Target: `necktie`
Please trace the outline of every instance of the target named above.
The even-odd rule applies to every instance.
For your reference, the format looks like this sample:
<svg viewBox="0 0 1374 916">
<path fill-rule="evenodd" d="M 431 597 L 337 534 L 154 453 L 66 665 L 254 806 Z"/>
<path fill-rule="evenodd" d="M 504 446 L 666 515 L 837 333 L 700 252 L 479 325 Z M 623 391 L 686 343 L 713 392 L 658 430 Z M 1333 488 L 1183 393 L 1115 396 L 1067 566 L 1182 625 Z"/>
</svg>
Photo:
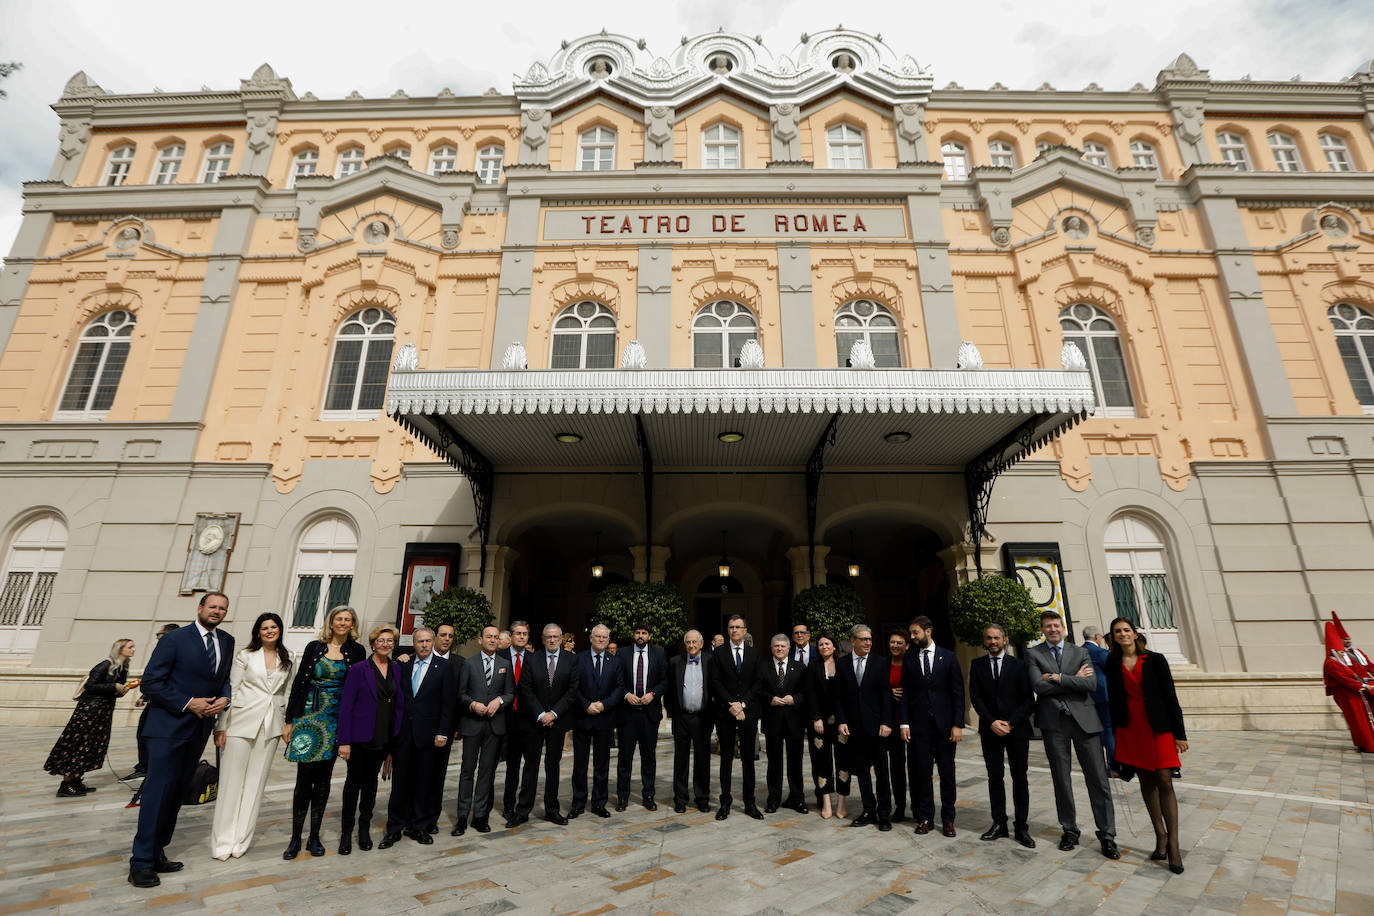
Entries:
<svg viewBox="0 0 1374 916">
<path fill-rule="evenodd" d="M 855 656 L 855 664 L 856 682 L 862 683 L 866 660 L 866 656 Z"/>
<path fill-rule="evenodd" d="M 484 655 L 484 665 L 486 686 L 491 687 L 493 672 L 492 665 L 492 659 L 489 657 Z"/>
<path fill-rule="evenodd" d="M 1058 645 L 1050 647 L 1053 654 L 1056 665 L 1062 667 L 1062 646 Z"/>
<path fill-rule="evenodd" d="M 929 677 L 931 672 L 930 663 L 930 656 L 931 650 L 927 649 L 922 651 L 923 672 L 924 676 Z"/>
<path fill-rule="evenodd" d="M 557 656 L 554 654 L 549 654 L 547 663 L 549 684 L 552 688 L 556 669 L 556 660 Z"/>
<path fill-rule="evenodd" d="M 1000 658 L 995 656 L 992 660 L 992 674 L 994 681 L 997 681 L 999 677 L 1000 665 Z"/>
<path fill-rule="evenodd" d="M 637 650 L 636 655 L 636 666 L 635 691 L 637 696 L 641 696 L 645 693 L 644 684 L 644 674 L 645 650 Z"/>
<path fill-rule="evenodd" d="M 217 666 L 216 652 L 214 636 L 213 632 L 207 632 L 205 637 L 207 656 L 213 671 Z"/>
<path fill-rule="evenodd" d="M 518 686 L 520 680 L 522 665 L 523 653 L 518 651 L 514 653 L 514 666 L 515 682 Z M 518 697 L 513 697 L 512 702 L 512 710 L 518 709 Z"/>
<path fill-rule="evenodd" d="M 426 659 L 420 659 L 415 663 L 412 679 L 412 696 L 416 694 L 423 679 L 424 670 L 426 663 Z"/>
<path fill-rule="evenodd" d="M 742 648 L 738 646 L 734 647 L 736 670 L 739 671 L 742 666 Z"/>
<path fill-rule="evenodd" d="M 779 686 L 781 686 L 785 677 L 785 664 L 782 660 L 778 660 L 778 676 Z"/>
<path fill-rule="evenodd" d="M 596 679 L 599 681 L 602 673 L 602 655 L 598 652 L 594 657 L 594 667 Z"/>
</svg>

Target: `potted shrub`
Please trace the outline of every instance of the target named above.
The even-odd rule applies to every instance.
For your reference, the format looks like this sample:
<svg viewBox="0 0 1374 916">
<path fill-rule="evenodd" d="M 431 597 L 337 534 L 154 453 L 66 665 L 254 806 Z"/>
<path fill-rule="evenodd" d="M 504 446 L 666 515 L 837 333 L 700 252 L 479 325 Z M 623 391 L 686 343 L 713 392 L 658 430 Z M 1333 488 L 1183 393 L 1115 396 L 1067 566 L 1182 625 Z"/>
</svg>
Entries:
<svg viewBox="0 0 1374 916">
<path fill-rule="evenodd" d="M 1009 644 L 1019 648 L 1038 637 L 1040 609 L 1024 585 L 1016 578 L 993 574 L 967 582 L 955 589 L 950 599 L 950 623 L 955 635 L 968 645 L 981 648 L 984 627 L 995 622 L 1004 628 Z"/>
<path fill-rule="evenodd" d="M 610 629 L 612 640 L 624 646 L 632 640 L 632 628 L 636 622 L 643 621 L 649 624 L 652 642 L 668 649 L 670 656 L 679 648 L 686 629 L 686 605 L 683 597 L 674 586 L 661 582 L 639 582 L 635 581 L 609 586 L 599 593 L 588 625 L 604 624 Z"/>
<path fill-rule="evenodd" d="M 846 585 L 821 584 L 809 587 L 798 593 L 793 603 L 793 620 L 797 623 L 805 623 L 811 632 L 813 641 L 819 634 L 829 634 L 834 640 L 847 641 L 853 626 L 867 623 L 867 615 L 859 596 L 854 589 Z"/>
<path fill-rule="evenodd" d="M 477 638 L 485 626 L 495 623 L 490 600 L 484 593 L 471 588 L 459 586 L 447 589 L 434 597 L 424 609 L 423 625 L 433 630 L 444 623 L 454 627 L 456 643 L 461 644 Z"/>
</svg>

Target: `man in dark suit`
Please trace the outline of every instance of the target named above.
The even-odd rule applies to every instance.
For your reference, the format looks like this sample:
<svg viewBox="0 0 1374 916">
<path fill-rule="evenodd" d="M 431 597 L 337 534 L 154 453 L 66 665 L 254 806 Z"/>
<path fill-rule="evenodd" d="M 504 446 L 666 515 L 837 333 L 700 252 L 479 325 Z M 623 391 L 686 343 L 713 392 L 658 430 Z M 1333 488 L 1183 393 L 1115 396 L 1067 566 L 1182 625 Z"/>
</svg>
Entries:
<svg viewBox="0 0 1374 916">
<path fill-rule="evenodd" d="M 711 728 L 709 656 L 703 653 L 703 635 L 693 628 L 684 635 L 685 654 L 674 656 L 669 662 L 668 685 L 664 694 L 664 701 L 671 719 L 674 748 L 673 779 L 674 809 L 676 813 L 685 813 L 688 800 L 690 771 L 693 800 L 700 812 L 709 811 L 710 737 Z"/>
<path fill-rule="evenodd" d="M 568 814 L 569 819 L 578 817 L 588 807 L 587 770 L 589 751 L 593 768 L 590 810 L 599 817 L 608 817 L 609 755 L 617 707 L 622 699 L 622 676 L 619 659 L 608 652 L 610 632 L 605 625 L 595 625 L 589 633 L 590 650 L 578 656 L 577 714 L 573 729 L 572 805 Z"/>
<path fill-rule="evenodd" d="M 776 634 L 771 641 L 771 658 L 765 663 L 759 679 L 758 696 L 762 729 L 766 741 L 767 763 L 767 790 L 765 813 L 772 813 L 782 806 L 791 808 L 802 814 L 807 813 L 802 784 L 802 750 L 805 727 L 805 703 L 806 667 L 800 662 L 796 661 L 786 634 Z M 785 759 L 788 792 L 784 800 L 781 794 Z"/>
<path fill-rule="evenodd" d="M 433 808 L 428 820 L 431 825 L 431 834 L 437 833 L 437 822 L 440 813 L 451 753 L 458 741 L 457 726 L 462 711 L 455 706 L 452 722 L 455 730 L 450 739 L 442 748 L 437 748 L 431 756 L 431 767 L 429 778 L 431 784 L 430 797 Z M 435 630 L 433 654 L 436 659 L 441 658 L 448 662 L 454 674 L 455 690 L 458 673 L 464 657 L 452 648 L 456 638 L 455 628 L 450 624 L 440 624 Z"/>
<path fill-rule="evenodd" d="M 745 813 L 756 820 L 763 817 L 756 804 L 755 793 L 754 750 L 757 738 L 758 714 L 756 694 L 759 674 L 758 653 L 752 646 L 745 646 L 746 625 L 742 616 L 734 614 L 727 623 L 728 638 L 725 644 L 716 649 L 710 669 L 711 676 L 710 691 L 715 707 L 715 719 L 719 742 L 721 795 L 716 820 L 726 820 L 732 807 L 731 772 L 738 737 L 741 758 L 742 792 Z"/>
<path fill-rule="evenodd" d="M 1034 706 L 1034 698 L 1024 664 L 1006 651 L 1007 641 L 1004 628 L 997 624 L 990 624 L 983 630 L 984 645 L 988 654 L 971 662 L 969 678 L 970 700 L 979 720 L 978 726 L 982 753 L 988 775 L 989 797 L 994 823 L 979 839 L 989 841 L 1008 836 L 1003 754 L 1011 770 L 1015 819 L 1013 823 L 1016 841 L 1026 848 L 1035 848 L 1035 842 L 1028 830 L 1028 752 L 1031 735 L 1030 716 Z"/>
<path fill-rule="evenodd" d="M 1086 625 L 1082 631 L 1083 639 L 1082 645 L 1093 663 L 1097 680 L 1097 687 L 1093 695 L 1094 704 L 1103 727 L 1102 738 L 1109 776 L 1116 776 L 1114 765 L 1115 755 L 1114 731 L 1112 725 L 1106 675 L 1109 653 L 1101 629 L 1095 625 Z"/>
<path fill-rule="evenodd" d="M 515 689 L 514 674 L 509 656 L 497 652 L 500 630 L 494 625 L 484 626 L 480 639 L 481 652 L 459 663 L 458 688 L 459 717 L 458 726 L 463 742 L 460 782 L 455 826 L 450 835 L 461 836 L 465 832 L 470 814 L 473 828 L 481 833 L 490 832 L 489 815 L 493 805 L 495 773 L 503 736 L 507 730 L 506 710 L 513 704 Z"/>
<path fill-rule="evenodd" d="M 882 741 L 892 734 L 893 702 L 888 671 L 888 658 L 872 654 L 872 630 L 866 625 L 859 624 L 851 629 L 852 656 L 836 663 L 837 704 L 836 717 L 838 733 L 847 740 L 851 756 L 851 771 L 858 775 L 863 811 L 849 825 L 859 828 L 877 823 L 879 831 L 891 831 L 891 790 Z M 873 779 L 876 770 L 877 793 L 875 798 Z"/>
<path fill-rule="evenodd" d="M 506 649 L 498 649 L 498 655 L 507 657 L 511 663 L 512 686 L 516 694 L 502 713 L 506 721 L 502 747 L 505 764 L 502 816 L 509 821 L 513 816 L 517 806 L 522 764 L 525 759 L 525 749 L 532 726 L 529 721 L 519 713 L 519 691 L 523 678 L 524 667 L 532 656 L 532 650 L 529 645 L 530 627 L 526 621 L 518 620 L 512 622 L 509 632 L 510 644 Z M 535 775 L 532 770 L 525 778 L 534 779 Z"/>
<path fill-rule="evenodd" d="M 650 644 L 651 632 L 646 622 L 635 623 L 632 633 L 633 644 L 617 653 L 621 663 L 621 689 L 624 697 L 619 712 L 616 811 L 624 811 L 628 803 L 632 770 L 636 751 L 640 759 L 642 804 L 648 810 L 655 811 L 656 748 L 659 725 L 662 718 L 661 694 L 666 690 L 667 662 L 663 649 Z"/>
<path fill-rule="evenodd" d="M 200 600 L 195 623 L 167 634 L 157 643 L 144 671 L 141 690 L 151 706 L 145 731 L 149 747 L 149 770 L 143 786 L 137 829 L 133 844 L 128 881 L 136 887 L 146 888 L 160 885 L 159 873 L 178 872 L 184 865 L 166 858 L 165 849 L 172 839 L 186 786 L 193 774 L 218 714 L 228 707 L 230 698 L 229 676 L 234 649 L 234 637 L 216 630 L 228 611 L 228 599 L 222 592 L 207 592 Z"/>
<path fill-rule="evenodd" d="M 386 832 L 379 844 L 379 849 L 389 849 L 404 835 L 425 846 L 433 843 L 431 828 L 436 827 L 438 806 L 433 799 L 434 756 L 449 744 L 454 728 L 456 681 L 453 665 L 433 652 L 434 633 L 422 626 L 413 632 L 414 657 L 400 665 L 402 690 L 404 694 L 401 729 L 392 744 L 392 787 L 389 798 Z"/>
<path fill-rule="evenodd" d="M 916 823 L 915 834 L 924 835 L 933 829 L 934 806 L 933 769 L 939 767 L 942 833 L 947 837 L 955 837 L 954 823 L 957 788 L 955 773 L 955 747 L 962 737 L 965 703 L 963 676 L 955 653 L 933 644 L 933 625 L 928 617 L 918 616 L 909 625 L 911 647 L 905 657 L 902 678 L 903 695 L 902 736 L 910 744 L 909 779 Z"/>
<path fill-rule="evenodd" d="M 534 803 L 540 754 L 544 756 L 545 789 L 544 794 L 545 820 L 558 825 L 566 825 L 569 819 L 560 813 L 559 797 L 560 767 L 566 733 L 576 712 L 575 707 L 579 677 L 577 660 L 572 652 L 561 650 L 562 632 L 560 625 L 549 623 L 542 631 L 544 650 L 528 655 L 528 668 L 523 672 L 519 691 L 520 713 L 529 729 L 526 734 L 525 757 L 519 795 L 513 818 L 507 821 L 507 828 L 527 822 Z"/>
</svg>

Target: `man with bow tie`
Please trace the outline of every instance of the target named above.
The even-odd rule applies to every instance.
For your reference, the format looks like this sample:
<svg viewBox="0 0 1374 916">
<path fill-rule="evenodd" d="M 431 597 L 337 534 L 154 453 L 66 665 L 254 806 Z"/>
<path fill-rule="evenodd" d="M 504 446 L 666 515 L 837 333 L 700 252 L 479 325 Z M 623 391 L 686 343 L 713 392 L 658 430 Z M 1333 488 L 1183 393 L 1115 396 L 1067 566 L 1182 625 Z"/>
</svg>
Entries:
<svg viewBox="0 0 1374 916">
<path fill-rule="evenodd" d="M 689 776 L 693 802 L 701 812 L 708 812 L 710 803 L 710 740 L 712 724 L 710 713 L 710 656 L 703 652 L 704 638 L 700 631 L 691 629 L 684 636 L 685 655 L 675 655 L 670 661 L 664 701 L 671 719 L 674 751 L 673 764 L 673 804 L 676 813 L 685 813 L 688 804 Z"/>
</svg>

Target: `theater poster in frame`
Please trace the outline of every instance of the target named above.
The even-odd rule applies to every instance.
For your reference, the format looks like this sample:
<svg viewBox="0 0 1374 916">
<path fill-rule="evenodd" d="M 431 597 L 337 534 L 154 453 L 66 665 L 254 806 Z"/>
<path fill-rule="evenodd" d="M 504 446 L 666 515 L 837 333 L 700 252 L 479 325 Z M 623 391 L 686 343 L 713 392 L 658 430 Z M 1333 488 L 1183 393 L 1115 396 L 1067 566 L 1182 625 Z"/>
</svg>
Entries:
<svg viewBox="0 0 1374 916">
<path fill-rule="evenodd" d="M 396 622 L 403 638 L 411 635 L 422 623 L 425 608 L 433 597 L 455 584 L 459 569 L 460 545 L 441 543 L 408 543 L 405 549 L 401 586 L 398 601 Z"/>
<path fill-rule="evenodd" d="M 1009 542 L 1002 545 L 1004 573 L 1015 577 L 1027 588 L 1040 610 L 1053 610 L 1062 617 L 1071 642 L 1073 631 L 1072 619 L 1065 587 L 1065 576 L 1058 542 Z"/>
</svg>

